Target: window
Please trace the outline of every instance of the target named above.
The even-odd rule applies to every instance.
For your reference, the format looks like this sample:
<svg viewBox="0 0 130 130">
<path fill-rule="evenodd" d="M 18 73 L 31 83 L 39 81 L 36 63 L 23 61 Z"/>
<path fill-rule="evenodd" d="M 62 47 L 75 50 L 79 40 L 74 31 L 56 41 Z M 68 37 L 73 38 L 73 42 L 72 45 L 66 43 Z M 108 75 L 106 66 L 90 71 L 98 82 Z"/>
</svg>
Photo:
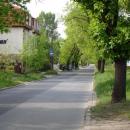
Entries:
<svg viewBox="0 0 130 130">
<path fill-rule="evenodd" d="M 6 44 L 7 42 L 7 40 L 0 40 L 0 44 Z"/>
</svg>

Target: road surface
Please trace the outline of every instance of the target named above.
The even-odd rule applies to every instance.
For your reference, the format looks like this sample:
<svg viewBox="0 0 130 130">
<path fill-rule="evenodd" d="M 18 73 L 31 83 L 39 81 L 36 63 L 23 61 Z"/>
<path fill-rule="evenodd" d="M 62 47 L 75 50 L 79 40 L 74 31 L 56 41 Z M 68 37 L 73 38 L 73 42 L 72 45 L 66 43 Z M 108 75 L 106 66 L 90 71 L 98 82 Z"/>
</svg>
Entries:
<svg viewBox="0 0 130 130">
<path fill-rule="evenodd" d="M 61 73 L 57 76 L 55 76 L 39 81 L 28 83 L 19 87 L 14 88 L 5 90 L 4 91 L 0 91 L 0 130 L 82 130 L 84 126 L 84 121 L 86 117 L 86 110 L 92 102 L 92 84 L 94 68 L 91 64 L 89 67 L 83 69 L 83 68 L 78 71 L 70 72 L 65 72 Z"/>
</svg>

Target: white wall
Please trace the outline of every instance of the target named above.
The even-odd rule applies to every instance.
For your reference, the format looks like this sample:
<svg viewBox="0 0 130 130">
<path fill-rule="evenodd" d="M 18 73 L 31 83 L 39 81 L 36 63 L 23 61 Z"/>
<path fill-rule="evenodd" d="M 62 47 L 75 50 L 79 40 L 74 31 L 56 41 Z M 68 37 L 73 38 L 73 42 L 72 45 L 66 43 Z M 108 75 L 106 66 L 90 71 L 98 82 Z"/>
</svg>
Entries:
<svg viewBox="0 0 130 130">
<path fill-rule="evenodd" d="M 23 43 L 23 28 L 21 27 L 13 27 L 13 29 L 12 27 L 8 33 L 6 33 L 0 34 L 0 40 L 4 40 L 8 39 L 6 44 L 0 44 L 0 54 L 19 54 L 20 50 L 22 49 Z"/>
<path fill-rule="evenodd" d="M 23 43 L 26 43 L 31 36 L 34 35 L 31 30 L 24 29 L 23 32 Z"/>
</svg>

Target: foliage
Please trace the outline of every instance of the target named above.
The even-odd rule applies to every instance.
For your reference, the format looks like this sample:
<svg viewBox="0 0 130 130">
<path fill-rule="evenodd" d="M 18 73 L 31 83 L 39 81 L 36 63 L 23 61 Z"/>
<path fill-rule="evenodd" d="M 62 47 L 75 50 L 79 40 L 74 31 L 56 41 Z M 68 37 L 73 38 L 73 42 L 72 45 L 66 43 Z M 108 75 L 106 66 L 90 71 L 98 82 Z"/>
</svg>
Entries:
<svg viewBox="0 0 130 130">
<path fill-rule="evenodd" d="M 114 78 L 113 74 L 114 72 L 113 67 L 114 66 L 110 64 L 106 66 L 106 70 L 102 75 L 98 73 L 96 73 L 95 77 L 95 81 L 94 86 L 95 84 L 95 89 L 97 96 L 98 100 L 97 105 L 91 108 L 91 112 L 92 116 L 94 119 L 99 118 L 104 119 L 102 118 L 108 119 L 119 118 L 117 119 L 123 118 L 127 119 L 130 118 L 129 110 L 130 104 L 129 99 L 130 101 L 130 87 L 129 89 L 130 83 L 130 77 L 129 72 L 130 74 L 130 70 L 128 67 L 127 70 L 127 102 L 123 103 L 111 104 L 110 101 L 111 101 L 110 96 L 112 92 Z"/>
<path fill-rule="evenodd" d="M 106 97 L 110 99 L 110 96 L 112 92 L 114 78 L 113 73 L 114 75 L 114 70 L 112 69 L 112 65 L 107 66 L 109 65 L 107 65 L 105 73 L 104 73 L 101 75 L 97 72 L 95 76 L 95 81 L 94 86 L 95 84 L 95 90 L 98 98 L 102 100 L 105 96 Z"/>
<path fill-rule="evenodd" d="M 57 27 L 57 22 L 55 16 L 56 15 L 52 13 L 48 13 L 42 12 L 41 13 L 38 18 L 39 24 L 40 22 L 40 27 L 43 29 L 45 29 L 48 39 L 49 37 L 50 42 L 52 42 L 58 38 L 58 32 L 56 31 Z"/>
<path fill-rule="evenodd" d="M 60 62 L 65 64 L 70 58 L 72 62 L 73 61 L 77 62 L 81 61 L 82 64 L 87 64 L 85 63 L 89 62 L 89 59 L 95 59 L 95 50 L 93 44 L 94 41 L 93 41 L 89 35 L 88 29 L 89 21 L 89 20 L 86 13 L 81 7 L 82 6 L 77 5 L 73 3 L 69 5 L 68 10 L 69 10 L 67 15 L 66 15 L 64 19 L 66 27 L 66 33 L 67 37 L 64 43 L 64 45 L 62 45 L 61 49 Z M 93 53 L 90 52 L 94 51 L 93 52 Z M 76 51 L 71 51 L 74 50 Z"/>
<path fill-rule="evenodd" d="M 57 75 L 58 74 L 57 71 L 53 70 L 49 70 L 44 73 L 47 75 Z"/>
<path fill-rule="evenodd" d="M 59 40 L 57 36 L 57 30 L 56 32 L 57 25 L 57 21 L 55 21 L 55 15 L 51 13 L 46 13 L 43 12 L 39 15 L 38 19 L 40 26 L 40 35 L 38 36 L 34 36 L 30 37 L 28 41 L 25 44 L 24 42 L 24 46 L 22 54 L 22 58 L 25 65 L 28 69 L 37 71 L 40 70 L 45 70 L 50 69 L 50 58 L 49 54 L 50 48 L 53 48 L 54 52 L 54 62 L 56 63 L 58 62 L 59 54 Z"/>
<path fill-rule="evenodd" d="M 60 59 L 59 59 L 61 64 L 67 64 L 67 62 L 69 58 L 71 55 L 72 43 L 71 43 L 66 40 L 65 39 L 64 44 L 63 42 L 60 50 Z"/>
<path fill-rule="evenodd" d="M 28 43 L 24 43 L 23 51 L 22 54 L 22 58 L 24 63 L 27 69 L 28 68 L 32 70 L 39 70 L 43 68 L 45 64 L 49 64 L 48 46 L 48 40 L 44 31 L 42 31 L 40 36 L 36 36 L 30 37 L 28 41 L 26 42 Z"/>
<path fill-rule="evenodd" d="M 35 73 L 33 72 L 25 74 L 17 74 L 13 72 L 2 72 L 1 70 L 0 75 L 0 89 L 2 89 L 8 87 L 13 87 L 15 85 L 28 81 L 37 80 L 45 78 L 43 77 L 45 76 L 41 73 Z"/>
<path fill-rule="evenodd" d="M 41 13 L 38 18 L 39 24 L 40 24 L 40 28 L 43 30 L 44 28 L 45 32 L 45 33 L 48 39 L 48 44 L 47 42 L 48 46 L 48 55 L 51 48 L 52 50 L 53 48 L 54 54 L 54 62 L 57 63 L 59 58 L 59 50 L 60 46 L 59 45 L 60 39 L 58 39 L 59 34 L 58 33 L 56 29 L 57 29 L 57 21 L 55 17 L 55 14 L 51 13 L 49 13 L 41 12 Z"/>
<path fill-rule="evenodd" d="M 18 11 L 15 11 L 12 5 L 15 4 L 19 5 L 24 11 L 25 9 L 25 4 L 31 0 L 14 0 L 16 1 L 12 0 L 1 0 L 0 3 L 0 11 L 1 9 L 0 14 L 0 22 L 1 20 L 0 25 L 0 31 L 1 33 L 6 32 L 8 31 L 8 27 L 11 25 L 6 21 L 9 21 L 8 17 L 10 14 L 11 11 L 12 13 L 11 12 L 12 18 L 13 18 L 17 20 L 20 20 L 21 19 L 21 15 L 16 12 Z"/>
<path fill-rule="evenodd" d="M 53 47 L 52 47 L 54 51 L 54 62 L 56 65 L 59 61 L 60 49 L 60 45 L 61 39 L 58 39 L 53 42 Z"/>
<path fill-rule="evenodd" d="M 115 65 L 115 76 L 114 87 L 112 93 L 112 102 L 119 102 L 123 100 L 125 101 L 126 99 L 126 61 L 130 59 L 130 48 L 129 44 L 130 40 L 130 30 L 129 13 L 129 9 L 128 4 L 129 4 L 128 0 L 74 0 L 82 5 L 88 14 L 88 15 L 91 19 L 90 20 L 90 29 L 92 33 L 91 35 L 97 44 L 97 47 L 102 56 L 106 58 L 110 58 L 114 61 Z M 92 24 L 93 25 L 95 26 L 93 28 Z M 100 68 L 102 67 L 97 67 Z"/>
<path fill-rule="evenodd" d="M 91 34 L 95 40 L 97 44 L 98 49 L 103 56 L 108 57 L 115 61 L 116 60 L 120 58 L 126 59 L 126 60 L 130 58 L 130 48 L 129 44 L 130 34 L 130 24 L 127 16 L 126 16 L 129 10 L 128 5 L 129 4 L 128 0 L 112 0 L 108 1 L 100 0 L 87 0 L 89 1 L 83 0 L 74 0 L 82 4 L 85 9 L 86 10 L 91 21 L 89 29 L 91 30 L 92 34 Z"/>
</svg>

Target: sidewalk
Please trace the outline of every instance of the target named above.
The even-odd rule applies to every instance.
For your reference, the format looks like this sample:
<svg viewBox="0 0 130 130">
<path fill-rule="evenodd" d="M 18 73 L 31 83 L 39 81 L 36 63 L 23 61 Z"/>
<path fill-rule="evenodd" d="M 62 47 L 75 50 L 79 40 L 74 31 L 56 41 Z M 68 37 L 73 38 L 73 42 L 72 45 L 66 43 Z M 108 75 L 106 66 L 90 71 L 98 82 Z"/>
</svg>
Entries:
<svg viewBox="0 0 130 130">
<path fill-rule="evenodd" d="M 107 120 L 109 121 L 104 120 L 98 121 L 91 120 L 90 122 L 86 122 L 84 129 L 85 130 L 130 130 L 130 121 L 124 121 L 120 120 L 116 121 L 111 121 Z"/>
</svg>

